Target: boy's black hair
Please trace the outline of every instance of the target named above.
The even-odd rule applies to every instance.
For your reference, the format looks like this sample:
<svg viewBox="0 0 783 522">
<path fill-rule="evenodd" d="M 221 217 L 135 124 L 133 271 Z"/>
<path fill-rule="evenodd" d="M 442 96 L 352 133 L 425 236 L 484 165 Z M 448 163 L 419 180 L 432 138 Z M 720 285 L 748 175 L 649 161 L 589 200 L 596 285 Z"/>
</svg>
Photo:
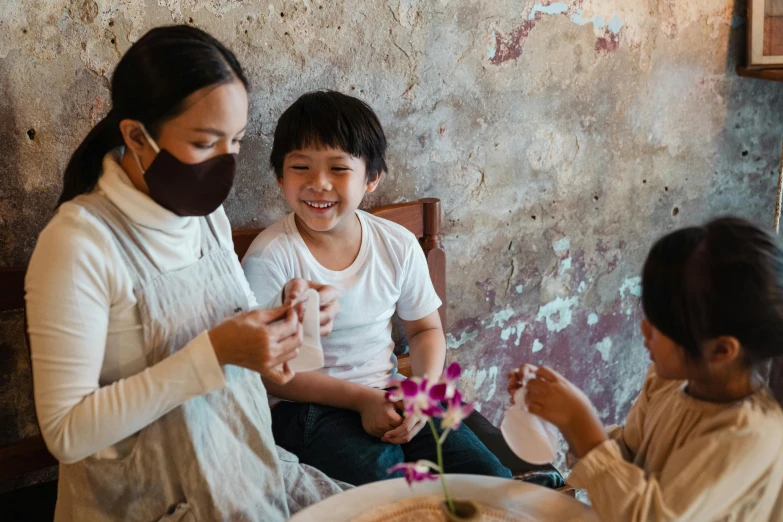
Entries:
<svg viewBox="0 0 783 522">
<path fill-rule="evenodd" d="M 746 364 L 753 365 L 783 353 L 783 252 L 775 239 L 765 231 L 743 219 L 727 217 L 714 220 L 701 227 L 685 228 L 666 235 L 653 246 L 644 265 L 642 280 L 642 303 L 645 315 L 651 324 L 682 347 L 691 360 L 701 360 L 701 343 L 722 336 L 733 336 L 741 343 Z"/>
<path fill-rule="evenodd" d="M 276 126 L 270 160 L 270 164 L 278 179 L 282 178 L 284 157 L 290 152 L 308 147 L 326 147 L 340 149 L 365 161 L 368 182 L 375 181 L 387 168 L 385 157 L 387 142 L 383 129 L 374 111 L 364 102 L 356 98 L 334 91 L 326 90 L 306 93 L 300 97 L 281 115 Z"/>
</svg>

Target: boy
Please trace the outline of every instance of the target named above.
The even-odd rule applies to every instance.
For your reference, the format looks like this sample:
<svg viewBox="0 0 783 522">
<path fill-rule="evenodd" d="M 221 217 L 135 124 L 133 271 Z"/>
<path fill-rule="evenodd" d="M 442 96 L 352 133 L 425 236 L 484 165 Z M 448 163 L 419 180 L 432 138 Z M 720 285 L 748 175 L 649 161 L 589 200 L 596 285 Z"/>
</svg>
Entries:
<svg viewBox="0 0 783 522">
<path fill-rule="evenodd" d="M 358 210 L 365 194 L 375 191 L 385 170 L 386 137 L 376 115 L 365 102 L 334 91 L 306 93 L 281 115 L 275 133 L 270 162 L 292 214 L 261 233 L 251 245 L 242 263 L 251 288 L 262 306 L 284 300 L 284 283 L 297 276 L 338 288 L 340 308 L 331 336 L 322 338 L 326 366 L 322 370 L 298 374 L 285 386 L 266 381 L 272 407 L 273 431 L 277 444 L 298 455 L 302 462 L 315 466 L 334 478 L 358 485 L 390 477 L 386 471 L 397 463 L 423 459 L 436 460 L 434 441 L 430 429 L 421 431 L 425 424 L 399 415 L 394 404 L 384 398 L 384 387 L 397 374 L 391 334 L 391 316 L 397 311 L 409 341 L 413 374 L 439 377 L 444 367 L 445 340 L 438 312 L 441 303 L 431 283 L 424 254 L 415 236 L 401 226 Z M 510 473 L 465 425 L 445 439 L 445 471 L 511 477 Z"/>
</svg>

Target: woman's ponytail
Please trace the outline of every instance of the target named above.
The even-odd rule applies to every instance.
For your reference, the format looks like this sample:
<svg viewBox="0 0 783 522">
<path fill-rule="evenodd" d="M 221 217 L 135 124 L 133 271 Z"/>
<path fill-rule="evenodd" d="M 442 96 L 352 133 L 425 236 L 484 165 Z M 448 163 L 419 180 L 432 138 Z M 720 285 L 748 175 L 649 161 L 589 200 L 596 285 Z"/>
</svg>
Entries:
<svg viewBox="0 0 783 522">
<path fill-rule="evenodd" d="M 71 200 L 77 196 L 92 191 L 96 184 L 102 171 L 102 162 L 106 153 L 123 144 L 123 139 L 119 127 L 119 119 L 114 111 L 110 111 L 88 134 L 76 150 L 69 161 L 64 173 L 63 189 L 56 206 Z"/>
</svg>

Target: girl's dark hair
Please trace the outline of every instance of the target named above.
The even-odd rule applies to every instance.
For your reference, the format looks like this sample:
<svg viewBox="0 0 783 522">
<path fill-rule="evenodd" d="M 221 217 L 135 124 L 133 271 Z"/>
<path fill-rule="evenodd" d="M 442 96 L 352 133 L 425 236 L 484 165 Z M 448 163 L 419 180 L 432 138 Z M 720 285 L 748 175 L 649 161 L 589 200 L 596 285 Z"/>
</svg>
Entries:
<svg viewBox="0 0 783 522">
<path fill-rule="evenodd" d="M 385 157 L 387 142 L 383 129 L 377 116 L 370 106 L 357 98 L 334 91 L 327 90 L 306 93 L 299 98 L 281 115 L 276 126 L 270 160 L 270 164 L 279 180 L 282 176 L 285 156 L 292 151 L 310 146 L 340 149 L 365 161 L 368 182 L 375 181 L 387 168 Z"/>
<path fill-rule="evenodd" d="M 59 205 L 93 189 L 100 176 L 104 154 L 124 143 L 119 126 L 121 119 L 141 120 L 153 137 L 157 136 L 161 124 L 183 112 L 183 101 L 195 91 L 208 86 L 228 83 L 238 79 L 247 88 L 248 82 L 234 54 L 212 36 L 197 28 L 181 25 L 152 29 L 131 46 L 119 62 L 113 74 L 111 85 L 112 110 L 89 133 L 74 153 L 65 169 L 63 191 L 58 201 Z"/>
<path fill-rule="evenodd" d="M 714 220 L 701 227 L 684 228 L 667 235 L 654 244 L 644 265 L 642 280 L 642 303 L 645 315 L 652 325 L 682 347 L 692 360 L 700 360 L 702 343 L 721 336 L 733 336 L 741 343 L 746 363 L 752 365 L 783 353 L 783 252 L 774 238 L 762 229 L 742 219 L 727 217 Z"/>
</svg>

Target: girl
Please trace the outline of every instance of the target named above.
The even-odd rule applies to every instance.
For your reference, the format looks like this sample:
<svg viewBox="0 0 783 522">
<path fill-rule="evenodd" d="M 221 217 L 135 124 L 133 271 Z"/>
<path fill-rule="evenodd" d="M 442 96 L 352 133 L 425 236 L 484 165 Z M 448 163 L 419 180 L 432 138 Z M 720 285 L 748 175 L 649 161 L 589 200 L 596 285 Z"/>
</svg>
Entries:
<svg viewBox="0 0 783 522">
<path fill-rule="evenodd" d="M 606 434 L 586 395 L 556 372 L 542 366 L 527 386 L 526 401 L 529 411 L 555 424 L 561 431 L 575 457 L 580 458 L 567 482 L 587 490 L 594 509 L 603 521 L 783 521 L 783 413 L 760 377 L 768 359 L 783 353 L 783 253 L 773 239 L 761 229 L 737 218 L 722 218 L 701 227 L 686 228 L 667 235 L 654 245 L 644 266 L 642 282 L 644 318 L 642 331 L 652 364 L 641 393 L 629 413 L 624 427 L 611 429 Z M 523 368 L 510 374 L 509 390 L 512 394 L 519 388 Z"/>
<path fill-rule="evenodd" d="M 112 80 L 112 110 L 86 137 L 67 165 L 59 210 L 39 237 L 25 281 L 37 413 L 45 442 L 60 464 L 56 521 L 148 521 L 211 520 L 282 521 L 295 511 L 342 488 L 318 471 L 300 466 L 294 456 L 275 448 L 265 390 L 258 373 L 275 382 L 287 382 L 293 374 L 273 369 L 294 357 L 301 342 L 301 327 L 291 306 L 251 311 L 257 305 L 233 250 L 229 221 L 221 205 L 232 185 L 237 155 L 248 122 L 247 79 L 232 52 L 199 29 L 183 26 L 153 29 L 132 46 L 118 64 Z M 323 287 L 321 291 L 323 333 L 329 332 L 336 309 L 336 290 Z M 288 283 L 288 296 L 301 292 L 307 284 L 300 280 Z"/>
</svg>

